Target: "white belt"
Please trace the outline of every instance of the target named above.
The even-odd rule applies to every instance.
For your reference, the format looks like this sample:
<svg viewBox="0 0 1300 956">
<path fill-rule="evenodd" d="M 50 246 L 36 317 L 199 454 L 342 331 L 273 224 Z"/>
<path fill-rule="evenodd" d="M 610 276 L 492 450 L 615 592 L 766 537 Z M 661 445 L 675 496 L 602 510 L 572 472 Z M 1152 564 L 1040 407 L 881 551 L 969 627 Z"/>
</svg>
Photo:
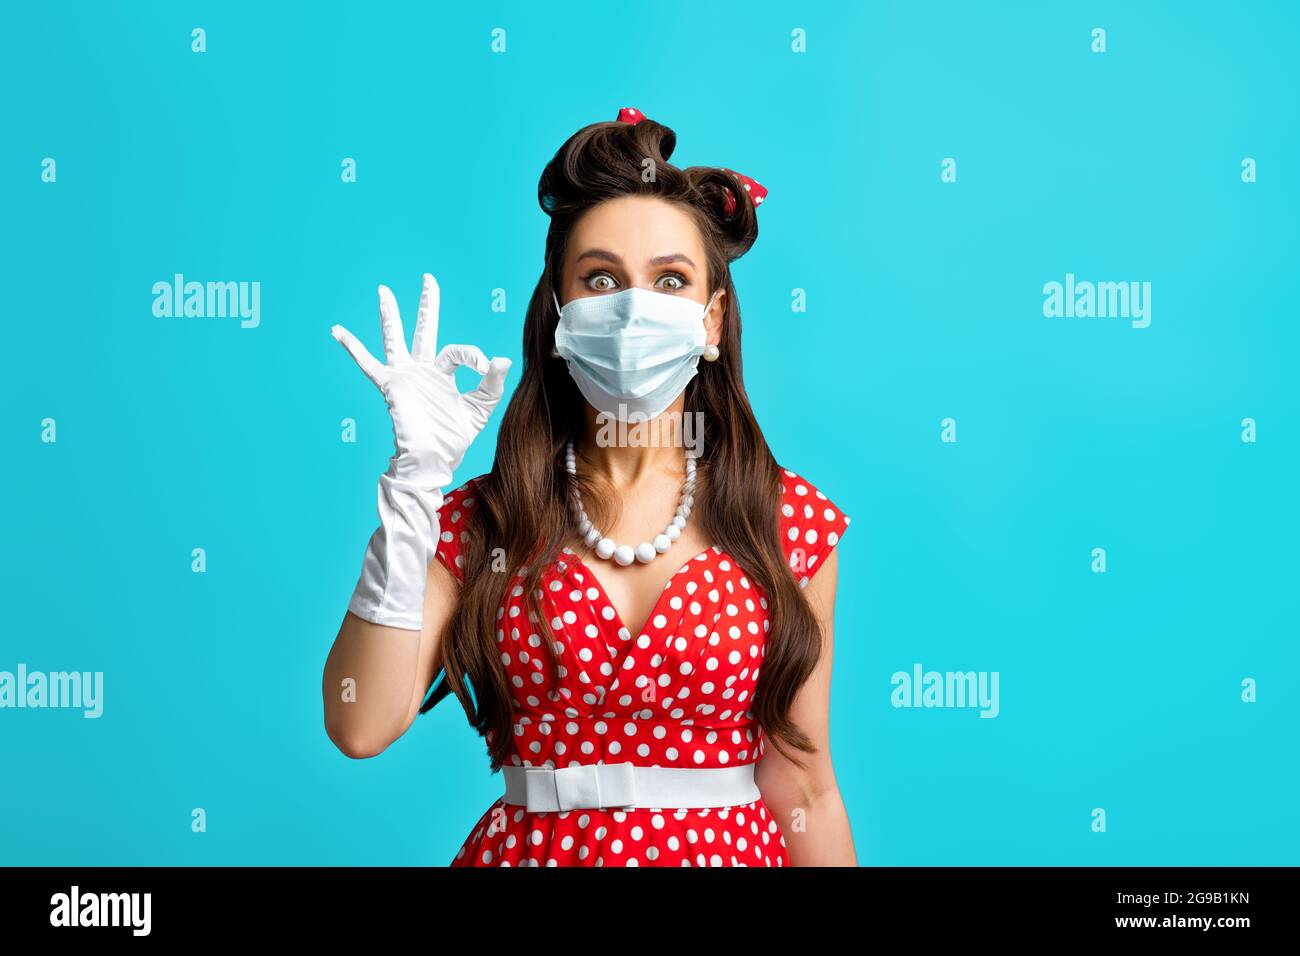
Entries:
<svg viewBox="0 0 1300 956">
<path fill-rule="evenodd" d="M 761 796 L 754 780 L 754 763 L 718 768 L 674 768 L 639 766 L 627 762 L 614 764 L 590 764 L 560 768 L 503 766 L 506 788 L 504 803 L 525 806 L 529 812 L 545 812 L 609 808 L 651 808 L 658 809 L 723 807 L 752 803 Z"/>
</svg>

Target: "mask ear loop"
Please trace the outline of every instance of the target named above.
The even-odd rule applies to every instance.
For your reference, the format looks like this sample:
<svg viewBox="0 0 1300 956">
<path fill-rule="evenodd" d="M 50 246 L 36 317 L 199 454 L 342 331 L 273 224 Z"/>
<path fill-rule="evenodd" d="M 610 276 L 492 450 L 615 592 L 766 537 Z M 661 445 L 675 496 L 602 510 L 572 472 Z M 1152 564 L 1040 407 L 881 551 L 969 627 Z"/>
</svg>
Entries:
<svg viewBox="0 0 1300 956">
<path fill-rule="evenodd" d="M 557 315 L 563 312 L 559 302 L 558 298 L 553 287 L 552 292 L 553 300 L 555 304 Z M 561 357 L 559 352 L 555 347 L 553 342 L 551 353 L 551 358 L 557 358 Z"/>
<path fill-rule="evenodd" d="M 720 356 L 720 348 L 716 345 L 706 345 L 705 349 L 702 356 L 706 362 L 715 362 Z M 702 318 L 708 314 L 718 293 L 723 290 L 720 288 L 715 291 L 706 305 Z"/>
</svg>

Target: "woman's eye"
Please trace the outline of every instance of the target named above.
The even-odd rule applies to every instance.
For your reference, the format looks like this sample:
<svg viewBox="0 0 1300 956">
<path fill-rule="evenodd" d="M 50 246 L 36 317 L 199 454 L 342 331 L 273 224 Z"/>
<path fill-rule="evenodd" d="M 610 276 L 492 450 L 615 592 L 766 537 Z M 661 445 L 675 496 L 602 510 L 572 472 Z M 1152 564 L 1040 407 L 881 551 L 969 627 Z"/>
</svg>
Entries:
<svg viewBox="0 0 1300 956">
<path fill-rule="evenodd" d="M 607 291 L 615 286 L 614 279 L 606 273 L 598 273 L 589 277 L 588 282 L 589 287 L 596 291 Z"/>
<path fill-rule="evenodd" d="M 679 274 L 670 274 L 662 277 L 661 282 L 669 283 L 660 287 L 673 290 L 678 290 L 684 287 L 686 283 L 683 277 Z"/>
</svg>

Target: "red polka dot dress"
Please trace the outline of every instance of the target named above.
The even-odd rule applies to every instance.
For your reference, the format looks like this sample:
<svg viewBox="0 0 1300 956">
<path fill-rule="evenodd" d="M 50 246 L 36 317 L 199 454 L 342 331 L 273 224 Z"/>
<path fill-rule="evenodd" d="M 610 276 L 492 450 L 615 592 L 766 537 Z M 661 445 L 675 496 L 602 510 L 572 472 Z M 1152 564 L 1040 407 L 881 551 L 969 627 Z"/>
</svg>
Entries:
<svg viewBox="0 0 1300 956">
<path fill-rule="evenodd" d="M 686 560 L 665 587 L 641 634 L 631 633 L 577 553 L 566 547 L 542 576 L 540 602 L 548 619 L 531 622 L 519 574 L 498 611 L 497 643 L 513 696 L 513 753 L 508 761 L 517 766 L 562 768 L 580 764 L 619 763 L 668 767 L 724 767 L 756 762 L 764 752 L 763 732 L 750 710 L 770 621 L 767 598 L 727 553 L 714 546 Z M 584 809 L 533 813 L 502 798 L 485 811 L 453 859 L 451 866 L 781 866 L 790 864 L 780 825 L 760 799 L 742 805 L 701 809 Z M 778 519 L 788 562 L 801 586 L 809 583 L 851 521 L 808 481 L 784 469 Z M 462 581 L 460 550 L 468 517 L 476 504 L 474 478 L 447 494 L 441 509 L 437 557 Z M 554 685 L 544 641 L 552 641 L 559 660 L 559 686 Z"/>
</svg>

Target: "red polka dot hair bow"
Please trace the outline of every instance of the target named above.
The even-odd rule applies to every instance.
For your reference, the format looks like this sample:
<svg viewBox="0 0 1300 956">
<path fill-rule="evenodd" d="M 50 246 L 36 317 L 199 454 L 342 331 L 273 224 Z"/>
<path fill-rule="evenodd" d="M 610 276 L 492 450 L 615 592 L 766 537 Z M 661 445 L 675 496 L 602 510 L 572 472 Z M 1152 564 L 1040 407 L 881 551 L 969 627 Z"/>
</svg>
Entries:
<svg viewBox="0 0 1300 956">
<path fill-rule="evenodd" d="M 768 190 L 755 180 L 733 170 L 721 167 L 736 179 L 750 195 L 755 208 L 763 202 L 767 194 Z M 616 121 L 634 124 L 646 118 L 639 110 L 629 107 L 622 107 L 618 114 Z M 735 199 L 728 188 L 724 213 L 729 216 L 735 208 Z"/>
</svg>

